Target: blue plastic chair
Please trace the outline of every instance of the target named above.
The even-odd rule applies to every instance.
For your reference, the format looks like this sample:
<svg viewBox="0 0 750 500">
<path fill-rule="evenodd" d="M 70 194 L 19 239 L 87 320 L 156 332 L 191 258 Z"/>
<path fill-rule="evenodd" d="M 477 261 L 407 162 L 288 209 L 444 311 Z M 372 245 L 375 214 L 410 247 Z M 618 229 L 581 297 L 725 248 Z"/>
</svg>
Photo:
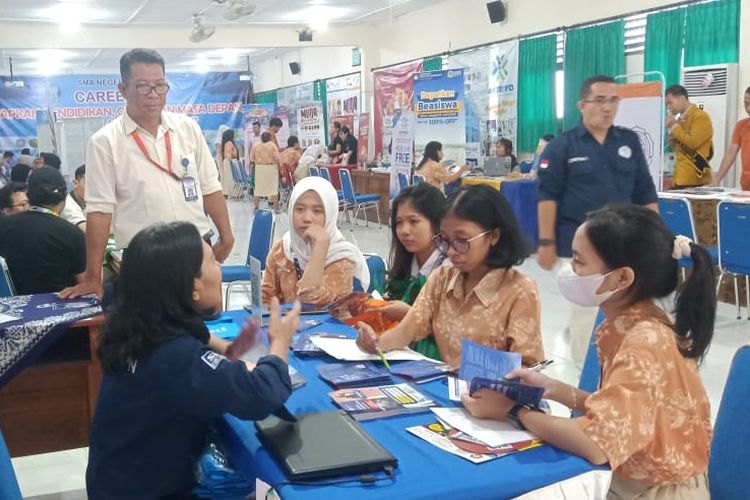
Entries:
<svg viewBox="0 0 750 500">
<path fill-rule="evenodd" d="M 343 168 L 339 170 L 340 182 L 343 192 L 345 205 L 344 210 L 353 210 L 353 219 L 352 224 L 356 224 L 358 214 L 360 210 L 364 210 L 365 214 L 366 226 L 369 226 L 369 222 L 366 216 L 366 210 L 374 207 L 378 222 L 379 229 L 382 227 L 379 212 L 380 196 L 375 194 L 361 194 L 354 191 L 351 175 L 348 169 Z"/>
<path fill-rule="evenodd" d="M 230 291 L 237 282 L 243 282 L 251 281 L 250 266 L 249 257 L 253 257 L 259 260 L 261 265 L 261 270 L 265 269 L 266 260 L 272 244 L 275 227 L 275 218 L 273 212 L 269 210 L 257 210 L 251 227 L 249 244 L 248 245 L 248 258 L 245 265 L 222 265 L 222 282 L 227 282 L 228 284 L 225 295 L 225 303 L 227 303 Z"/>
<path fill-rule="evenodd" d="M 714 428 L 708 467 L 709 488 L 712 500 L 742 500 L 750 489 L 750 474 L 748 474 L 748 463 L 750 463 L 750 426 L 746 425 L 750 407 L 750 346 L 746 345 L 742 347 L 735 353 L 725 385 Z"/>
<path fill-rule="evenodd" d="M 0 256 L 0 298 L 15 296 L 15 291 L 10 274 L 7 264 L 4 258 Z"/>
<path fill-rule="evenodd" d="M 0 433 L 0 497 L 4 500 L 20 500 L 23 498 L 19 487 L 10 456 L 1 432 Z"/>
<path fill-rule="evenodd" d="M 601 308 L 597 315 L 588 347 L 580 379 L 579 380 L 578 388 L 589 392 L 593 392 L 597 390 L 599 385 L 600 370 L 598 354 L 596 346 L 594 333 L 604 320 L 604 315 Z"/>
<path fill-rule="evenodd" d="M 414 174 L 413 177 L 413 184 L 415 185 L 425 182 L 425 178 L 423 175 L 419 174 Z"/>
<path fill-rule="evenodd" d="M 321 177 L 326 180 L 330 183 L 332 183 L 330 173 L 328 167 L 320 167 L 319 172 Z M 343 192 L 342 190 L 336 190 L 337 196 L 340 202 L 344 199 Z"/>
<path fill-rule="evenodd" d="M 383 294 L 386 280 L 387 265 L 385 260 L 379 255 L 371 253 L 366 253 L 364 254 L 370 276 L 370 283 L 367 292 L 371 293 L 375 290 L 379 290 L 377 291 Z M 358 292 L 362 289 L 361 284 L 358 284 L 355 278 L 355 288 Z"/>
<path fill-rule="evenodd" d="M 525 174 L 527 174 L 531 172 L 533 164 L 533 162 L 529 161 L 523 161 L 519 163 L 519 167 L 520 173 Z"/>
<path fill-rule="evenodd" d="M 409 185 L 409 181 L 407 175 L 403 172 L 398 172 L 399 190 L 403 190 L 410 186 Z"/>
<path fill-rule="evenodd" d="M 723 201 L 718 204 L 717 210 L 719 253 L 719 265 L 721 273 L 717 285 L 717 292 L 725 272 L 733 273 L 735 297 L 735 301 L 737 305 L 737 319 L 741 319 L 741 309 L 739 298 L 737 275 L 745 275 L 746 296 L 748 307 L 748 320 L 750 320 L 750 267 L 750 210 L 750 204 L 728 201 Z"/>
<path fill-rule="evenodd" d="M 671 196 L 659 196 L 658 206 L 661 217 L 667 226 L 673 234 L 686 236 L 696 243 L 697 240 L 690 203 L 687 199 Z M 705 247 L 711 256 L 712 262 L 715 266 L 718 262 L 718 251 L 717 247 L 710 246 Z M 679 266 L 684 269 L 692 267 L 692 259 L 688 258 L 684 258 L 679 260 Z"/>
<path fill-rule="evenodd" d="M 311 166 L 309 170 L 309 176 L 313 176 L 320 177 L 321 175 L 319 168 L 315 166 Z"/>
</svg>

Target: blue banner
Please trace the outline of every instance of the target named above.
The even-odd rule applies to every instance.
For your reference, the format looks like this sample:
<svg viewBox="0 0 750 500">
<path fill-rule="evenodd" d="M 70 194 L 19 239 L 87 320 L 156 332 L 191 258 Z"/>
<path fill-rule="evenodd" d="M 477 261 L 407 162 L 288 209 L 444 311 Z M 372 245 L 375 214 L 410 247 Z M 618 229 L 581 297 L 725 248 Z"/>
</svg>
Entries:
<svg viewBox="0 0 750 500">
<path fill-rule="evenodd" d="M 117 88 L 120 79 L 119 75 L 62 75 L 48 78 L 36 77 L 15 78 L 23 82 L 23 86 L 12 85 L 7 78 L 0 79 L 0 148 L 19 150 L 25 147 L 36 148 L 37 126 L 50 118 L 56 121 L 85 118 L 100 118 L 105 121 L 115 119 L 125 111 L 126 101 Z M 239 72 L 215 72 L 202 74 L 182 73 L 171 73 L 167 75 L 170 88 L 167 98 L 166 110 L 191 116 L 196 119 L 211 143 L 217 130 L 221 124 L 241 131 L 243 124 L 243 106 L 252 101 L 252 87 L 250 81 L 241 81 Z M 42 111 L 42 118 L 37 118 L 38 111 Z"/>
<path fill-rule="evenodd" d="M 448 70 L 420 73 L 414 76 L 414 108 L 417 120 L 416 124 L 415 145 L 418 159 L 420 157 L 426 144 L 431 141 L 438 141 L 442 143 L 444 158 L 463 164 L 466 158 L 465 149 L 466 134 L 465 129 L 464 90 L 464 77 L 462 68 Z"/>
</svg>

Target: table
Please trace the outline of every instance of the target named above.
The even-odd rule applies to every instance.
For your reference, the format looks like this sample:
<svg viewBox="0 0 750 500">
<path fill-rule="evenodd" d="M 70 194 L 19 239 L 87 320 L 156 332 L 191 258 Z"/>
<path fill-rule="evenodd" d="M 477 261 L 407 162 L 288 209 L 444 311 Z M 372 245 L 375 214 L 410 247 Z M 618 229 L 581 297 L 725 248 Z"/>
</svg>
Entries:
<svg viewBox="0 0 750 500">
<path fill-rule="evenodd" d="M 355 192 L 362 194 L 375 194 L 380 196 L 379 211 L 381 223 L 385 225 L 389 225 L 390 215 L 390 172 L 375 172 L 371 170 L 358 170 L 351 170 L 353 185 Z M 377 220 L 372 209 L 360 211 L 359 217 L 370 222 L 376 222 Z"/>
<path fill-rule="evenodd" d="M 0 325 L 0 421 L 11 456 L 22 456 L 88 446 L 90 429 L 101 379 L 101 371 L 96 354 L 97 341 L 103 317 L 96 299 L 59 300 L 54 293 L 0 298 L 0 309 L 9 314 L 21 316 L 21 320 Z"/>
<path fill-rule="evenodd" d="M 463 185 L 487 185 L 501 191 L 513 209 L 521 231 L 532 245 L 532 251 L 535 251 L 538 244 L 538 187 L 536 179 L 497 177 L 465 177 L 461 180 Z"/>
<path fill-rule="evenodd" d="M 331 182 L 337 191 L 342 189 L 340 180 L 339 171 L 342 169 L 347 169 L 351 172 L 357 169 L 357 165 L 331 164 L 327 164 L 322 166 L 324 166 L 328 168 L 331 178 Z"/>
<path fill-rule="evenodd" d="M 583 459 L 547 446 L 500 458 L 480 465 L 476 465 L 445 452 L 407 432 L 405 428 L 435 421 L 434 414 L 429 412 L 362 422 L 361 426 L 399 460 L 394 481 L 386 480 L 365 487 L 357 482 L 334 486 L 315 486 L 285 485 L 280 488 L 281 496 L 286 499 L 302 498 L 349 499 L 405 499 L 429 497 L 487 499 L 510 498 L 547 485 L 594 470 L 607 470 L 602 467 L 596 467 Z M 284 473 L 259 442 L 252 422 L 243 421 L 226 414 L 219 422 L 219 431 L 235 467 L 252 482 L 257 477 L 272 485 L 284 480 Z M 296 390 L 287 402 L 287 407 L 295 414 L 336 409 L 327 394 L 334 390 L 319 378 L 315 367 L 324 362 L 319 358 L 302 360 L 290 356 L 290 362 L 307 380 L 306 385 Z M 434 398 L 439 405 L 448 406 L 454 404 L 447 400 L 447 388 L 444 379 L 419 385 L 419 389 Z M 329 318 L 326 322 L 309 331 L 321 331 L 354 335 L 354 329 Z M 238 322 L 243 321 L 246 313 L 238 311 L 227 313 Z"/>
</svg>

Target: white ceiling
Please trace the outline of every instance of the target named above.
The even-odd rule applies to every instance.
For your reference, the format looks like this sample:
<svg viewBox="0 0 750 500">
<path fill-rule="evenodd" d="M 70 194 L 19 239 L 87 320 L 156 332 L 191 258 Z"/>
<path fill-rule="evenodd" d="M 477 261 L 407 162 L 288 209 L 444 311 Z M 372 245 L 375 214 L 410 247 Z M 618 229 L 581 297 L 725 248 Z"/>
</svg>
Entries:
<svg viewBox="0 0 750 500">
<path fill-rule="evenodd" d="M 206 21 L 214 25 L 264 25 L 301 26 L 320 18 L 329 18 L 331 25 L 375 22 L 387 20 L 435 3 L 437 0 L 246 0 L 256 6 L 255 12 L 249 17 L 236 21 L 226 21 L 223 16 L 226 7 L 218 3 L 228 0 L 0 0 L 0 22 L 62 22 L 68 20 L 94 26 L 191 25 L 192 14 L 205 11 Z"/>
</svg>

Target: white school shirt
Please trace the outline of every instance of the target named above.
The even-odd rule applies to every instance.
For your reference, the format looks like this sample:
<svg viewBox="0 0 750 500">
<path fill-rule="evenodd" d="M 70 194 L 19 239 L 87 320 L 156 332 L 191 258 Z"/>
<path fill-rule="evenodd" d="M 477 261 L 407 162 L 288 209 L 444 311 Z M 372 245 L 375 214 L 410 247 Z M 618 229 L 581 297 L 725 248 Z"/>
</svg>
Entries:
<svg viewBox="0 0 750 500">
<path fill-rule="evenodd" d="M 86 151 L 86 213 L 98 212 L 112 214 L 116 245 L 125 249 L 138 231 L 155 223 L 185 221 L 193 223 L 203 236 L 212 228 L 204 210 L 202 197 L 221 190 L 217 169 L 203 134 L 196 121 L 184 115 L 162 112 L 160 125 L 155 137 L 139 127 L 125 111 L 121 116 L 98 130 L 89 140 Z M 172 149 L 172 161 L 171 170 L 181 177 L 187 175 L 193 178 L 199 195 L 196 201 L 186 201 L 182 183 L 151 163 L 139 148 L 131 134 L 137 130 L 151 158 L 163 167 L 167 167 L 167 152 L 165 134 L 169 130 Z M 183 165 L 183 160 L 187 160 L 187 169 Z"/>
<path fill-rule="evenodd" d="M 433 271 L 439 267 L 446 266 L 452 266 L 449 258 L 437 249 L 436 248 L 420 269 L 420 267 L 415 254 L 412 259 L 410 273 L 412 278 L 416 278 L 420 274 L 428 278 Z"/>
</svg>

